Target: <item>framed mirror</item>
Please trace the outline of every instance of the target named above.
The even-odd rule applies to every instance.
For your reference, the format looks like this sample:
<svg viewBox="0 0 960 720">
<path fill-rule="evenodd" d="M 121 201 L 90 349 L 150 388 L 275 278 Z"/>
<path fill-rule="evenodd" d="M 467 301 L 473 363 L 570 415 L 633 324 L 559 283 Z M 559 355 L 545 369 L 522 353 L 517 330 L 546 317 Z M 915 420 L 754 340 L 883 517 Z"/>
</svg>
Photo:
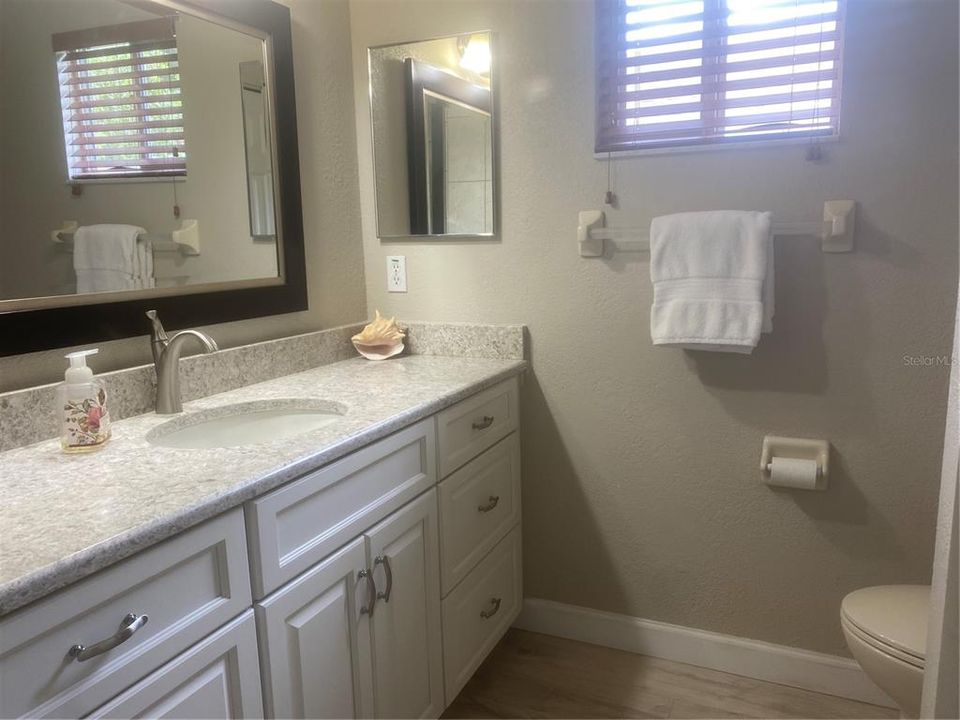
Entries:
<svg viewBox="0 0 960 720">
<path fill-rule="evenodd" d="M 417 237 L 453 238 L 490 237 L 497 233 L 499 208 L 497 171 L 496 116 L 492 38 L 491 32 L 478 32 L 368 49 L 371 118 L 378 235 L 381 239 Z"/>
<path fill-rule="evenodd" d="M 209 324 L 306 309 L 307 305 L 289 9 L 268 0 L 206 0 L 200 6 L 172 0 L 3 0 L 0 4 L 0 75 L 7 100 L 0 109 L 0 354 L 6 355 L 147 333 L 144 311 L 155 307 L 170 327 Z"/>
</svg>

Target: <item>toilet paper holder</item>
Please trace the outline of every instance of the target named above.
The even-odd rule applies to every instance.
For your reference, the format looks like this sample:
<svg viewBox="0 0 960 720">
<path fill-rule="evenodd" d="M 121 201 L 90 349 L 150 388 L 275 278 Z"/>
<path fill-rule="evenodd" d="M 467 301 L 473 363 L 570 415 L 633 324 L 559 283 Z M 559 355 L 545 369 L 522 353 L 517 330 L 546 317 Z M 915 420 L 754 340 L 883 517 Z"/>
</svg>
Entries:
<svg viewBox="0 0 960 720">
<path fill-rule="evenodd" d="M 829 473 L 829 442 L 825 440 L 786 437 L 767 435 L 763 440 L 760 464 L 761 478 L 766 484 L 777 484 L 771 482 L 772 476 L 771 470 L 772 462 L 775 457 L 804 460 L 814 460 L 817 465 L 816 486 L 810 489 L 821 490 L 826 490 Z"/>
</svg>

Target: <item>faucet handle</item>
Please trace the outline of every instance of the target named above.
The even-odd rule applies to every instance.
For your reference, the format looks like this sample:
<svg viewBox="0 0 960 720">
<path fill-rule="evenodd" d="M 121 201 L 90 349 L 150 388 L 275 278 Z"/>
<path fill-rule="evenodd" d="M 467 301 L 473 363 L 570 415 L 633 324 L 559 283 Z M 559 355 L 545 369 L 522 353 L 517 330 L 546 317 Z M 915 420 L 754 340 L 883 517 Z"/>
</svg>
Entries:
<svg viewBox="0 0 960 720">
<path fill-rule="evenodd" d="M 152 326 L 152 339 L 155 341 L 166 342 L 168 338 L 156 310 L 148 310 L 145 315 L 150 319 Z"/>
<path fill-rule="evenodd" d="M 155 367 L 159 367 L 162 354 L 169 341 L 167 335 L 156 310 L 147 310 L 146 315 L 150 320 L 152 325 L 151 336 L 151 349 L 154 361 Z"/>
</svg>

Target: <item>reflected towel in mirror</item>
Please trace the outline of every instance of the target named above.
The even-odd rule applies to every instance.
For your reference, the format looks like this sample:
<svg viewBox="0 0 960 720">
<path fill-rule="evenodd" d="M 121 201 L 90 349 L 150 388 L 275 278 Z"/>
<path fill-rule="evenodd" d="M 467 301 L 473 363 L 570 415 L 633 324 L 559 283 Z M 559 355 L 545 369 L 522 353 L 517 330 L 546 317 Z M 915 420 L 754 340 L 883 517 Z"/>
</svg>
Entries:
<svg viewBox="0 0 960 720">
<path fill-rule="evenodd" d="M 73 259 L 77 282 L 77 293 L 84 293 L 147 288 L 154 287 L 152 251 L 148 242 L 139 242 L 137 237 L 147 232 L 142 227 L 117 224 L 100 224 L 79 227 L 74 234 L 74 252 Z"/>
</svg>

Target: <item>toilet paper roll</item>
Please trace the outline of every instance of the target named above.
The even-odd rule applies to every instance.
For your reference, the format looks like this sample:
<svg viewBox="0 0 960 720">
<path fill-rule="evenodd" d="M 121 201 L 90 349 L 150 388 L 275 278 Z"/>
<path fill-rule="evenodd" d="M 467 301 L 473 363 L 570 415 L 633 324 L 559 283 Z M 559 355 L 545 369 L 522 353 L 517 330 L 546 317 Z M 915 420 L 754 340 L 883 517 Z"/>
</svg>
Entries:
<svg viewBox="0 0 960 720">
<path fill-rule="evenodd" d="M 768 484 L 778 486 L 810 490 L 816 490 L 818 466 L 816 460 L 799 459 L 793 458 L 773 457 L 771 463 Z"/>
</svg>

